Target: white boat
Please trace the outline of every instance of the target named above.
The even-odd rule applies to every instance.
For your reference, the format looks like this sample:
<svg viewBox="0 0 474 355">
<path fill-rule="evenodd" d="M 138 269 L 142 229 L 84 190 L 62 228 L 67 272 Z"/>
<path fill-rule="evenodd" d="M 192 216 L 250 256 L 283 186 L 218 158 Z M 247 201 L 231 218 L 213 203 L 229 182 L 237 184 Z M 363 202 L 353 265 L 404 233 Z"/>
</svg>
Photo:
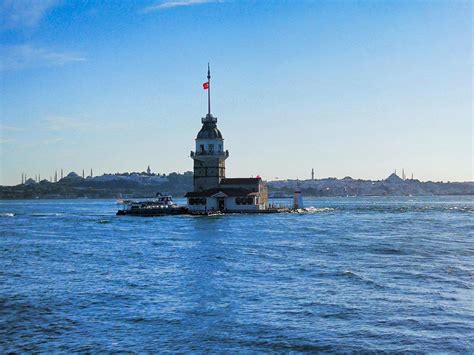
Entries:
<svg viewBox="0 0 474 355">
<path fill-rule="evenodd" d="M 157 193 L 155 197 L 138 199 L 117 199 L 118 210 L 117 215 L 137 215 L 152 216 L 182 214 L 186 213 L 187 211 L 186 207 L 181 207 L 174 203 L 171 195 L 164 195 Z"/>
</svg>

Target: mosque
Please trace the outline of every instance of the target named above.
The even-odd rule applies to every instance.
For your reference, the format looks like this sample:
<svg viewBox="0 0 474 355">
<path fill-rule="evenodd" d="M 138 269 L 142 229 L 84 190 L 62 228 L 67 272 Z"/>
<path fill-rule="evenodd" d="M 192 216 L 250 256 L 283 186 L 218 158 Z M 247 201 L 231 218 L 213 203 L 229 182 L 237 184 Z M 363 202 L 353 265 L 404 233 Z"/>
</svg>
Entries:
<svg viewBox="0 0 474 355">
<path fill-rule="evenodd" d="M 202 118 L 202 126 L 195 140 L 195 151 L 191 151 L 190 156 L 194 162 L 193 191 L 186 193 L 188 210 L 192 213 L 219 211 L 224 212 L 261 212 L 268 209 L 268 191 L 266 185 L 259 176 L 252 178 L 226 178 L 225 171 L 225 162 L 229 155 L 229 151 L 224 149 L 224 138 L 217 126 L 217 118 L 211 114 L 210 85 L 210 69 L 208 65 L 207 82 L 203 84 L 203 88 L 208 91 L 208 114 Z"/>
</svg>

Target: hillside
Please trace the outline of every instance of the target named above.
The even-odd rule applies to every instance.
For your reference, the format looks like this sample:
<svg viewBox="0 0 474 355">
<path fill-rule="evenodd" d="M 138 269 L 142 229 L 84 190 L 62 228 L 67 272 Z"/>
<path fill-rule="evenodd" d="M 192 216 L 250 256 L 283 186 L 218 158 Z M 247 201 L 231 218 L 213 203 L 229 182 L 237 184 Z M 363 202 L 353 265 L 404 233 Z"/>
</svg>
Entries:
<svg viewBox="0 0 474 355">
<path fill-rule="evenodd" d="M 131 174 L 107 174 L 100 176 L 83 178 L 74 173 L 72 173 L 55 183 L 45 180 L 39 182 L 29 179 L 23 184 L 12 186 L 0 186 L 0 199 L 26 199 L 39 198 L 48 199 L 71 198 L 115 198 L 119 196 L 133 196 L 137 197 L 154 196 L 157 192 L 166 193 L 179 197 L 192 190 L 192 172 L 185 172 L 184 174 L 172 173 L 165 175 L 145 174 L 141 173 Z M 290 180 L 268 181 L 269 194 L 274 197 L 285 196 L 291 196 L 295 190 L 301 190 L 304 196 L 395 196 L 454 195 L 474 195 L 474 182 L 439 182 L 412 180 L 403 180 L 393 173 L 386 179 L 377 181 L 354 179 L 347 177 L 342 179 L 330 178 L 310 180 Z"/>
</svg>

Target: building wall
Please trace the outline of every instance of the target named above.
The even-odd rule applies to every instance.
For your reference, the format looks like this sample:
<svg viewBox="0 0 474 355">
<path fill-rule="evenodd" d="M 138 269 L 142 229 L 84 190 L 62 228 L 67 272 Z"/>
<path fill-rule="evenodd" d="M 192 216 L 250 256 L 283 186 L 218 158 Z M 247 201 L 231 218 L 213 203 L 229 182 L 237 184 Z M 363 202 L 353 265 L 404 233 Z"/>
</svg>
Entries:
<svg viewBox="0 0 474 355">
<path fill-rule="evenodd" d="M 210 210 L 217 210 L 218 208 L 217 204 L 218 206 L 217 198 L 213 198 L 209 197 L 205 200 L 207 200 L 207 209 Z"/>
<path fill-rule="evenodd" d="M 200 191 L 214 188 L 218 187 L 221 179 L 225 177 L 225 160 L 219 158 L 208 157 L 201 159 L 194 158 L 194 172 L 193 179 L 194 191 Z"/>
<path fill-rule="evenodd" d="M 217 205 L 218 205 L 217 198 L 206 197 L 206 205 L 193 205 L 189 204 L 189 197 L 188 200 L 188 208 L 192 211 L 203 211 L 201 212 L 208 211 L 216 211 L 218 210 Z"/>
<path fill-rule="evenodd" d="M 256 204 L 249 205 L 239 204 L 236 203 L 236 197 L 226 197 L 225 200 L 225 210 L 230 212 L 235 211 L 244 211 L 242 212 L 249 211 L 247 212 L 261 210 L 265 209 L 265 205 L 260 203 L 256 205 Z M 213 211 L 218 211 L 218 198 L 207 197 L 206 200 L 206 205 L 192 205 L 188 203 L 188 208 L 192 211 L 196 212 Z M 255 203 L 255 197 L 253 197 Z"/>
<path fill-rule="evenodd" d="M 260 209 L 265 209 L 268 204 L 268 191 L 267 184 L 262 182 L 259 187 L 259 204 L 263 206 L 264 207 Z"/>
<path fill-rule="evenodd" d="M 268 200 L 268 193 L 266 184 L 262 182 L 258 184 L 244 184 L 226 185 L 226 187 L 230 187 L 237 189 L 241 189 L 249 191 L 257 192 L 256 196 L 253 196 L 254 204 L 237 204 L 236 197 L 225 197 L 225 209 L 229 212 L 235 211 L 249 212 L 260 210 L 264 210 L 267 208 Z M 192 205 L 188 204 L 190 211 L 200 212 L 209 211 L 218 211 L 218 198 L 208 197 L 206 199 L 206 205 Z M 210 178 L 198 178 L 196 182 L 201 183 L 206 182 L 210 184 L 214 184 L 214 181 L 210 180 L 205 181 L 205 179 L 212 179 Z M 218 184 L 209 188 L 214 188 L 220 184 L 216 183 Z M 245 195 L 240 197 L 246 197 Z"/>
<path fill-rule="evenodd" d="M 244 189 L 250 191 L 259 193 L 258 198 L 259 209 L 265 209 L 268 204 L 268 189 L 266 183 L 265 183 L 261 181 L 258 185 L 256 184 L 226 184 L 225 186 L 228 188 Z M 239 206 L 241 205 L 236 205 Z"/>
<path fill-rule="evenodd" d="M 259 209 L 259 205 L 246 205 L 238 204 L 234 201 L 236 201 L 236 197 L 228 197 L 225 202 L 226 204 L 226 209 L 230 211 L 254 211 Z M 255 197 L 254 200 L 255 202 Z"/>
<path fill-rule="evenodd" d="M 206 206 L 204 205 L 190 205 L 188 202 L 188 207 L 190 211 L 195 212 L 200 211 L 198 212 L 202 212 L 206 211 Z"/>
</svg>

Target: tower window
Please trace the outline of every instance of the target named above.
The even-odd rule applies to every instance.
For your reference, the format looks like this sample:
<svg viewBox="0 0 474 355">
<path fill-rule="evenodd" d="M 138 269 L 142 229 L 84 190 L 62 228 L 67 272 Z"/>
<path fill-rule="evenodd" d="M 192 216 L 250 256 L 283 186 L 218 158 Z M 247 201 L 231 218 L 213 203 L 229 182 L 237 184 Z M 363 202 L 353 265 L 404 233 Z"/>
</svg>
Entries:
<svg viewBox="0 0 474 355">
<path fill-rule="evenodd" d="M 218 147 L 219 147 L 219 152 L 223 151 L 222 150 L 222 146 L 220 143 Z"/>
<path fill-rule="evenodd" d="M 214 151 L 214 144 L 209 144 L 209 152 L 212 154 Z"/>
<path fill-rule="evenodd" d="M 202 143 L 200 146 L 200 152 L 203 153 L 204 153 L 204 146 Z"/>
</svg>

